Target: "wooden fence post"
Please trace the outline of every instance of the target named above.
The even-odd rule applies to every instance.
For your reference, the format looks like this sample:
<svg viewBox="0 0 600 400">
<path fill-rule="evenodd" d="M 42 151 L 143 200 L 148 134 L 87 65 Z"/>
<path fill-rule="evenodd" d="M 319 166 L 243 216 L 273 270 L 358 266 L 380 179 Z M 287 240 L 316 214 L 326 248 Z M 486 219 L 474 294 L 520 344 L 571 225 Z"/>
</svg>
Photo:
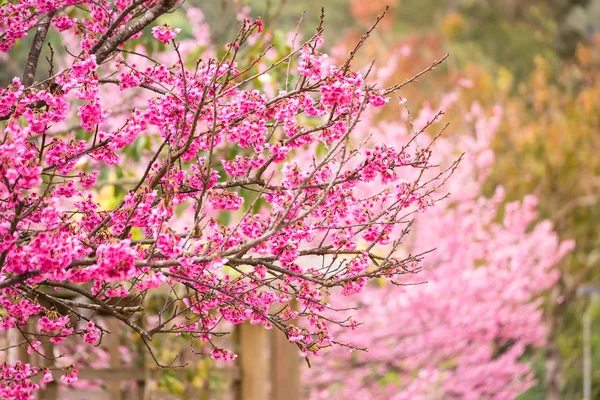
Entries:
<svg viewBox="0 0 600 400">
<path fill-rule="evenodd" d="M 8 349 L 7 354 L 7 361 L 11 363 L 18 361 L 25 363 L 29 362 L 29 355 L 27 352 L 27 344 L 23 336 L 19 330 L 15 328 L 10 328 L 7 333 L 7 342 L 9 346 L 17 346 Z M 27 326 L 20 328 L 25 331 L 27 328 Z"/>
<path fill-rule="evenodd" d="M 238 365 L 240 372 L 240 380 L 236 396 L 236 400 L 263 400 L 267 399 L 267 383 L 268 375 L 267 352 L 267 333 L 263 325 L 253 325 L 247 322 L 237 326 Z"/>
<path fill-rule="evenodd" d="M 273 330 L 271 333 L 271 340 L 272 344 L 271 349 L 271 400 L 300 400 L 300 381 L 301 367 L 298 347 L 294 344 L 289 342 L 285 335 L 280 331 Z"/>
<path fill-rule="evenodd" d="M 271 387 L 270 400 L 300 400 L 300 389 L 301 359 L 299 355 L 299 349 L 294 343 L 290 343 L 284 333 L 278 329 L 274 329 L 270 332 L 271 344 Z M 297 304 L 295 300 L 289 305 L 296 309 Z"/>
<path fill-rule="evenodd" d="M 120 321 L 113 317 L 107 317 L 107 326 L 111 333 L 107 337 L 108 342 L 109 358 L 110 356 L 109 363 L 111 368 L 120 369 L 122 365 L 120 345 Z M 122 400 L 123 398 L 121 388 L 121 381 L 112 381 L 107 383 L 107 387 L 111 397 L 111 400 Z"/>
<path fill-rule="evenodd" d="M 50 341 L 48 337 L 43 337 L 39 340 L 42 342 L 42 347 L 43 353 L 46 358 L 40 357 L 41 364 L 46 367 L 50 367 L 54 366 L 54 344 Z M 58 400 L 58 384 L 55 379 L 51 382 L 47 383 L 45 389 L 40 391 L 40 398 L 44 400 Z"/>
</svg>

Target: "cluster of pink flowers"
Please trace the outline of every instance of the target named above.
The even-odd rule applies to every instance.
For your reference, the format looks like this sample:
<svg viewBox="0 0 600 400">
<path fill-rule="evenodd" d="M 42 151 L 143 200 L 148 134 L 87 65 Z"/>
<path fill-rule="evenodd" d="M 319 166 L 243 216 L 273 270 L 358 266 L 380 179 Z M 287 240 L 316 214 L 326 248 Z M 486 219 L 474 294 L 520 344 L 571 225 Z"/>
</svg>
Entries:
<svg viewBox="0 0 600 400">
<path fill-rule="evenodd" d="M 368 282 L 380 278 L 399 279 L 419 267 L 420 255 L 404 255 L 399 248 L 413 215 L 435 204 L 435 184 L 449 173 L 440 169 L 437 179 L 421 180 L 422 170 L 438 170 L 430 161 L 430 148 L 412 149 L 400 143 L 370 145 L 355 131 L 363 112 L 385 105 L 394 88 L 374 88 L 349 62 L 342 66 L 324 66 L 325 56 L 317 52 L 320 35 L 304 43 L 289 72 L 294 89 L 277 91 L 276 96 L 246 84 L 267 72 L 248 78 L 248 67 L 235 51 L 263 28 L 262 21 L 245 20 L 222 59 L 201 58 L 192 70 L 183 66 L 173 48 L 168 62 L 153 58 L 155 54 L 120 52 L 126 41 L 137 39 L 148 24 L 177 5 L 176 0 L 160 0 L 151 5 L 124 0 L 114 6 L 83 0 L 85 7 L 68 6 L 74 2 L 29 1 L 1 6 L 0 25 L 5 33 L 0 40 L 5 51 L 33 27 L 40 12 L 52 14 L 54 28 L 63 32 L 71 47 L 60 71 L 42 82 L 24 84 L 17 79 L 0 93 L 0 222 L 0 329 L 5 330 L 24 325 L 37 327 L 23 332 L 32 352 L 38 351 L 41 333 L 57 344 L 70 337 L 86 344 L 96 344 L 106 330 L 97 318 L 44 307 L 36 295 L 47 296 L 56 304 L 66 301 L 43 290 L 52 289 L 81 296 L 84 300 L 63 308 L 107 309 L 151 348 L 151 336 L 162 333 L 177 334 L 210 343 L 213 359 L 231 361 L 236 356 L 212 341 L 231 325 L 249 322 L 283 330 L 307 356 L 338 343 L 331 338 L 328 296 L 336 286 L 347 295 L 361 292 Z M 120 308 L 111 298 L 151 298 L 157 293 L 156 302 L 165 301 L 153 325 L 141 327 L 135 322 L 146 304 Z M 2 365 L 0 373 L 23 369 L 19 379 L 1 381 L 0 390 L 20 391 L 26 399 L 36 387 L 28 378 L 43 371 L 25 364 Z M 152 29 L 153 36 L 169 46 L 180 31 L 160 24 Z M 124 188 L 109 205 L 96 202 L 103 188 Z M 64 367 L 63 383 L 76 382 L 77 368 Z M 299 311 L 273 312 L 273 305 L 287 306 L 295 299 Z M 134 183 L 110 182 L 118 174 L 128 175 Z M 381 190 L 366 193 L 362 186 L 377 183 Z M 163 295 L 168 286 L 184 304 Z M 15 13 L 24 21 L 19 28 L 10 25 Z M 295 317 L 302 322 L 300 327 L 290 324 Z"/>
<path fill-rule="evenodd" d="M 212 206 L 215 210 L 223 210 L 234 211 L 240 209 L 243 203 L 243 198 L 240 198 L 235 192 L 221 191 L 213 191 L 211 195 L 210 202 Z"/>
<path fill-rule="evenodd" d="M 61 380 L 65 383 L 68 384 L 72 384 L 78 381 L 78 374 L 79 372 L 77 368 L 70 368 L 67 372 L 61 376 Z"/>
<path fill-rule="evenodd" d="M 166 44 L 170 43 L 177 35 L 182 30 L 179 28 L 172 28 L 165 24 L 160 26 L 156 26 L 152 28 L 152 33 L 155 38 L 160 41 Z"/>
<path fill-rule="evenodd" d="M 38 323 L 40 328 L 40 332 L 45 333 L 45 332 L 58 331 L 64 328 L 68 321 L 68 317 L 64 316 L 57 318 L 54 320 L 49 319 L 47 316 L 44 316 L 38 320 Z"/>
<path fill-rule="evenodd" d="M 239 177 L 244 176 L 246 172 L 250 166 L 251 160 L 246 157 L 243 157 L 238 155 L 232 160 L 221 160 L 225 171 L 230 175 L 235 177 Z M 257 165 L 252 165 L 255 167 Z"/>
<path fill-rule="evenodd" d="M 314 79 L 320 79 L 322 75 L 323 64 L 327 57 L 325 54 L 319 54 L 315 52 L 315 48 L 323 42 L 322 38 L 318 37 L 313 46 L 307 45 L 303 47 L 298 66 L 298 72 L 303 76 Z"/>
<path fill-rule="evenodd" d="M 74 26 L 77 21 L 75 18 L 70 18 L 70 17 L 66 15 L 62 15 L 62 16 L 55 18 L 52 19 L 52 23 L 55 28 L 60 32 L 62 32 L 70 29 Z"/>
<path fill-rule="evenodd" d="M 4 363 L 0 364 L 0 387 L 0 397 L 7 399 L 29 400 L 33 398 L 33 393 L 39 389 L 39 385 L 32 382 L 30 378 L 40 373 L 40 370 L 36 367 L 32 367 L 28 364 L 24 364 L 18 361 L 13 364 Z"/>
<path fill-rule="evenodd" d="M 114 244 L 103 244 L 99 245 L 96 252 L 97 256 L 97 261 L 93 277 L 101 276 L 107 281 L 114 281 L 118 282 L 127 280 L 139 274 L 135 264 L 137 257 L 137 252 L 130 245 L 130 240 L 126 239 Z"/>
<path fill-rule="evenodd" d="M 84 334 L 83 339 L 85 343 L 92 344 L 96 344 L 99 340 L 101 336 L 101 332 L 96 326 L 93 321 L 89 321 L 86 328 L 87 332 Z"/>
</svg>

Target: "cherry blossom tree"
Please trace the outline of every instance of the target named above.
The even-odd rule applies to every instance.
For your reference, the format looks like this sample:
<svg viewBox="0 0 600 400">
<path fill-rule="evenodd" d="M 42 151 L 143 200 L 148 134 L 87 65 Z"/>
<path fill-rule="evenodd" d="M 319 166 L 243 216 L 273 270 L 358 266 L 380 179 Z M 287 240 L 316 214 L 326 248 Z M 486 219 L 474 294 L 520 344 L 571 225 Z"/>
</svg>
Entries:
<svg viewBox="0 0 600 400">
<path fill-rule="evenodd" d="M 483 185 L 495 159 L 490 144 L 502 116 L 500 108 L 485 112 L 476 103 L 464 118 L 472 130 L 457 136 L 439 139 L 436 154 L 429 160 L 442 165 L 465 151 L 463 162 L 443 188 L 452 194 L 450 198 L 419 215 L 411 227 L 412 233 L 405 251 L 418 252 L 436 248 L 421 264 L 422 270 L 411 279 L 407 277 L 398 285 L 383 283 L 368 285 L 354 300 L 354 325 L 364 324 L 352 330 L 335 329 L 331 334 L 336 340 L 348 342 L 365 351 L 351 351 L 341 348 L 333 348 L 318 358 L 315 368 L 307 372 L 311 398 L 462 399 L 514 399 L 534 383 L 533 371 L 523 357 L 529 349 L 541 346 L 545 337 L 540 294 L 554 284 L 558 277 L 557 262 L 574 247 L 572 241 L 560 242 L 548 221 L 536 223 L 536 199 L 529 195 L 521 201 L 503 204 L 504 192 L 500 187 L 490 199 L 483 195 Z M 371 128 L 374 141 L 399 142 L 437 113 L 426 104 L 414 119 L 406 114 L 406 123 L 382 122 Z M 350 302 L 339 303 L 340 296 L 332 296 L 331 305 L 350 307 Z M 441 101 L 448 108 L 456 99 L 455 92 Z M 424 134 L 416 142 L 427 140 Z"/>
<path fill-rule="evenodd" d="M 330 336 L 330 326 L 347 325 L 330 317 L 337 312 L 326 300 L 332 288 L 340 288 L 345 295 L 361 292 L 368 282 L 382 277 L 396 282 L 419 268 L 423 254 L 400 251 L 415 213 L 438 202 L 436 191 L 456 168 L 456 162 L 443 167 L 430 163 L 433 140 L 417 149 L 408 145 L 419 135 L 397 143 L 375 142 L 356 128 L 365 110 L 385 106 L 390 96 L 422 74 L 395 85 L 380 87 L 368 81 L 370 70 L 354 71 L 352 60 L 375 26 L 366 33 L 343 63 L 333 66 L 319 50 L 323 40 L 322 23 L 310 39 L 292 45 L 287 55 L 267 63 L 269 44 L 256 57 L 245 49 L 264 34 L 262 20 L 244 20 L 239 32 L 224 49 L 207 48 L 202 58 L 190 58 L 190 40 L 178 42 L 179 29 L 160 22 L 159 18 L 183 5 L 177 0 L 119 0 L 114 2 L 81 0 L 22 0 L 5 2 L 0 8 L 0 49 L 5 53 L 27 36 L 33 41 L 22 74 L 0 92 L 0 328 L 19 337 L 2 352 L 18 347 L 52 360 L 40 346 L 42 339 L 59 344 L 68 338 L 96 346 L 109 333 L 98 315 L 107 314 L 138 335 L 153 358 L 152 339 L 158 335 L 177 335 L 210 344 L 208 352 L 216 360 L 233 360 L 235 355 L 218 345 L 216 338 L 227 333 L 227 327 L 247 321 L 283 331 L 306 357 L 324 348 L 348 345 Z M 51 369 L 8 359 L 0 365 L 0 398 L 29 399 L 38 387 L 32 377 L 48 382 L 54 378 Z M 100 206 L 97 195 L 118 169 L 132 163 L 128 150 L 145 142 L 134 168 L 138 175 L 114 206 Z M 40 79 L 40 54 L 50 31 L 58 31 L 68 55 L 47 58 L 48 74 Z M 271 94 L 257 90 L 258 79 L 276 73 L 284 75 L 284 83 Z M 143 34 L 151 35 L 166 51 L 155 54 L 138 45 Z M 62 367 L 65 384 L 77 381 L 77 365 Z M 307 268 L 301 260 L 321 257 Z M 308 162 L 289 162 L 300 153 Z M 159 308 L 149 308 L 150 299 L 161 302 Z M 300 305 L 295 311 L 289 305 L 293 299 Z M 375 186 L 375 193 L 359 188 Z M 422 72 L 432 70 L 441 59 Z"/>
</svg>

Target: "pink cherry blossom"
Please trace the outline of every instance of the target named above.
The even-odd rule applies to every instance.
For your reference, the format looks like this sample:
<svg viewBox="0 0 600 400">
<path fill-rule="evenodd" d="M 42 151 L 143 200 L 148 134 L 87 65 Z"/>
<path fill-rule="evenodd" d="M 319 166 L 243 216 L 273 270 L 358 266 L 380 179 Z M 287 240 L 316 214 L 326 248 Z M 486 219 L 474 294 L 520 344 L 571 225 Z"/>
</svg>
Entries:
<svg viewBox="0 0 600 400">
<path fill-rule="evenodd" d="M 46 370 L 42 378 L 42 382 L 46 384 L 52 382 L 54 379 L 52 375 L 52 372 L 48 370 Z"/>
<path fill-rule="evenodd" d="M 76 368 L 72 368 L 71 370 L 61 376 L 61 380 L 65 383 L 68 384 L 72 384 L 78 381 L 78 369 Z"/>
<path fill-rule="evenodd" d="M 156 26 L 152 28 L 152 33 L 155 38 L 159 40 L 165 44 L 167 44 L 176 37 L 179 32 L 181 32 L 181 28 L 171 28 L 165 24 L 164 25 Z"/>
</svg>

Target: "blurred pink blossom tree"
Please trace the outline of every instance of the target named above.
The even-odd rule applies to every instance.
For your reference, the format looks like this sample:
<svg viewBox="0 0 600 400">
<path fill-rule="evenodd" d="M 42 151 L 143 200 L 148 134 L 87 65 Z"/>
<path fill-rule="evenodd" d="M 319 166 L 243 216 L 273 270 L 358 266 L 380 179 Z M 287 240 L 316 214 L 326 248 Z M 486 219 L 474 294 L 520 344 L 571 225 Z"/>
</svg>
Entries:
<svg viewBox="0 0 600 400">
<path fill-rule="evenodd" d="M 545 338 L 540 295 L 554 284 L 558 277 L 558 270 L 553 267 L 574 246 L 572 241 L 560 242 L 548 221 L 536 223 L 536 199 L 529 195 L 521 202 L 503 203 L 504 193 L 500 186 L 491 198 L 483 197 L 483 185 L 495 159 L 490 144 L 502 115 L 499 107 L 486 113 L 476 103 L 464 117 L 472 131 L 457 136 L 439 138 L 431 162 L 443 164 L 465 151 L 462 163 L 443 189 L 451 193 L 450 198 L 418 215 L 411 228 L 410 243 L 405 250 L 416 253 L 435 248 L 421 265 L 422 271 L 412 277 L 413 286 L 403 286 L 412 282 L 405 278 L 395 285 L 385 281 L 369 285 L 354 298 L 353 325 L 364 323 L 353 330 L 338 329 L 331 334 L 337 340 L 351 343 L 366 352 L 334 347 L 315 360 L 316 367 L 306 372 L 306 382 L 310 382 L 310 397 L 316 399 L 326 398 L 445 399 L 513 399 L 533 385 L 533 371 L 523 357 L 528 349 L 541 346 Z M 415 119 L 404 125 L 384 122 L 372 126 L 373 141 L 404 142 L 409 134 L 436 116 L 429 105 L 425 105 Z M 331 305 L 348 307 L 350 303 L 332 295 Z M 457 97 L 453 93 L 442 100 L 444 107 L 449 107 Z M 427 140 L 422 134 L 415 142 Z"/>
</svg>

